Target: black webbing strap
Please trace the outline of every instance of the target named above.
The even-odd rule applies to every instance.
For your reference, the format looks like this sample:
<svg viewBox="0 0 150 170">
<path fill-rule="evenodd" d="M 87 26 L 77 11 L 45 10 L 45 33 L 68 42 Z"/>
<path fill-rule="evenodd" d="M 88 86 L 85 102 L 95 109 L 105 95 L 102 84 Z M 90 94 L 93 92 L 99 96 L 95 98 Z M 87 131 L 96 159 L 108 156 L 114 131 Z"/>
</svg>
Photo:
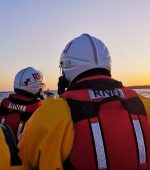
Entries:
<svg viewBox="0 0 150 170">
<path fill-rule="evenodd" d="M 6 140 L 6 142 L 9 148 L 10 154 L 10 160 L 11 158 L 10 163 L 10 165 L 13 166 L 22 165 L 22 162 L 18 155 L 18 153 L 19 149 L 18 151 L 16 140 L 14 135 L 10 128 L 5 124 L 0 123 L 0 127 L 2 130 Z"/>
<path fill-rule="evenodd" d="M 127 100 L 118 96 L 113 96 L 105 98 L 99 102 L 89 101 L 82 101 L 71 99 L 68 98 L 67 101 L 69 106 L 71 110 L 71 113 L 74 124 L 75 123 L 81 120 L 91 118 L 97 116 L 100 110 L 101 105 L 114 101 L 120 101 L 121 105 L 122 103 L 123 108 L 127 110 L 130 114 L 145 115 L 146 115 L 145 109 L 143 104 L 139 97 L 135 97 L 128 99 Z"/>
<path fill-rule="evenodd" d="M 25 100 L 22 99 L 22 101 L 19 97 L 19 99 L 14 96 L 16 95 L 12 94 L 10 95 L 9 96 L 8 100 L 9 100 L 13 103 L 23 105 L 31 105 L 36 103 L 40 101 L 40 99 L 35 98 L 35 97 L 30 99 L 29 101 Z"/>
<path fill-rule="evenodd" d="M 69 157 L 68 157 L 63 164 L 63 169 L 66 170 L 76 170 L 71 163 L 69 159 Z"/>
<path fill-rule="evenodd" d="M 110 89 L 122 88 L 123 86 L 121 82 L 116 80 L 108 79 L 96 79 L 94 80 L 86 80 L 79 82 L 76 83 L 71 85 L 70 87 L 69 85 L 68 91 L 73 90 L 78 90 L 82 89 L 91 88 L 97 90 L 102 89 L 106 90 L 104 89 L 110 90 L 108 89 L 112 90 Z"/>
<path fill-rule="evenodd" d="M 71 111 L 72 118 L 74 123 L 75 123 L 81 120 L 88 119 L 94 117 L 96 117 L 98 114 L 100 110 L 100 106 L 104 104 L 109 102 L 118 100 L 123 104 L 124 108 L 126 108 L 125 105 L 125 101 L 121 98 L 118 96 L 114 96 L 106 98 L 99 102 L 89 101 L 82 101 L 70 99 L 67 99 L 68 104 L 69 104 Z"/>
<path fill-rule="evenodd" d="M 147 115 L 146 112 L 144 105 L 140 98 L 138 96 L 136 97 L 131 98 L 127 100 L 126 101 L 126 108 L 127 108 L 129 113 L 132 114 L 145 115 L 146 116 Z"/>
<path fill-rule="evenodd" d="M 112 97 L 107 97 L 103 99 L 100 101 L 100 105 L 110 102 L 115 101 L 120 101 L 123 106 L 125 107 L 126 106 L 126 102 L 127 102 L 124 98 L 117 96 L 110 96 Z"/>
<path fill-rule="evenodd" d="M 72 119 L 74 123 L 78 122 L 78 121 L 90 118 L 97 116 L 97 115 L 99 111 L 100 103 L 96 102 L 88 101 L 80 101 L 71 99 L 67 99 L 68 104 L 70 108 L 71 112 Z"/>
</svg>

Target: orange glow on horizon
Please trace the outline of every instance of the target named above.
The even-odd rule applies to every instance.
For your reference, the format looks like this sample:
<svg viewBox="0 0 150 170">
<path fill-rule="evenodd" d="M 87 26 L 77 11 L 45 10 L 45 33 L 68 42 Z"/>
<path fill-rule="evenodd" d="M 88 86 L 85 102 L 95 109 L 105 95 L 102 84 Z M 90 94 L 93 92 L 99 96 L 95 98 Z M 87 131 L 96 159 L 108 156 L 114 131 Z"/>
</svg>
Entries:
<svg viewBox="0 0 150 170">
<path fill-rule="evenodd" d="M 149 80 L 148 76 L 144 75 L 146 76 L 141 75 L 143 76 L 138 75 L 133 77 L 129 77 L 126 75 L 115 75 L 117 76 L 112 76 L 113 78 L 117 80 L 122 81 L 123 85 L 127 86 L 142 85 L 150 85 L 150 78 Z M 6 80 L 2 82 L 0 87 L 0 91 L 13 91 L 13 87 L 12 85 L 13 83 L 9 81 L 8 83 Z M 55 79 L 51 80 L 47 80 L 46 85 L 46 91 L 47 89 L 52 90 L 57 90 L 57 80 Z"/>
<path fill-rule="evenodd" d="M 126 75 L 122 76 L 123 75 L 118 75 L 114 77 L 116 78 L 116 79 L 120 81 L 122 81 L 122 82 L 125 86 L 129 86 L 144 85 L 150 85 L 150 80 L 148 76 L 149 75 L 140 75 L 130 76 L 130 77 Z"/>
</svg>

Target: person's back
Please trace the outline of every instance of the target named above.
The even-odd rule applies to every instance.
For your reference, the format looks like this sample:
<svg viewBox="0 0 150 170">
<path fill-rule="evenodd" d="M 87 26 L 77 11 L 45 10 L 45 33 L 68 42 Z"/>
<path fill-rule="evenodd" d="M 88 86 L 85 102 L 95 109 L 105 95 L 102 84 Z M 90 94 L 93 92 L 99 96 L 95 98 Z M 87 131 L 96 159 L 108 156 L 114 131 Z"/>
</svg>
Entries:
<svg viewBox="0 0 150 170">
<path fill-rule="evenodd" d="M 71 110 L 71 113 L 74 124 L 75 132 L 75 140 L 69 158 L 65 163 L 66 169 L 71 165 L 76 169 L 88 169 L 90 170 L 95 169 L 107 169 L 108 167 L 113 170 L 117 169 L 118 170 L 138 169 L 138 165 L 139 166 L 144 169 L 150 168 L 150 150 L 149 146 L 150 138 L 150 129 L 145 109 L 142 102 L 138 96 L 135 92 L 128 88 L 123 87 L 121 83 L 107 76 L 97 76 L 93 77 L 83 78 L 83 79 L 71 86 L 69 90 L 62 94 L 62 97 L 66 98 Z"/>
<path fill-rule="evenodd" d="M 27 169 L 32 170 L 36 168 L 40 170 L 51 169 L 51 170 L 58 169 L 97 170 L 95 169 L 104 170 L 150 170 L 150 126 L 146 115 L 150 113 L 150 109 L 145 109 L 143 104 L 136 92 L 123 86 L 122 83 L 111 78 L 110 56 L 106 46 L 99 40 L 87 34 L 83 34 L 70 42 L 66 47 L 62 54 L 60 61 L 60 66 L 62 69 L 63 75 L 58 84 L 59 88 L 60 99 L 48 99 L 44 100 L 42 105 L 34 114 L 27 124 L 23 137 L 19 144 L 20 151 L 20 155 Z M 61 83 L 65 81 L 65 85 Z M 150 103 L 147 102 L 150 108 Z"/>
<path fill-rule="evenodd" d="M 0 117 L 1 123 L 4 123 L 10 126 L 18 140 L 20 139 L 25 123 L 39 106 L 41 106 L 42 102 L 40 98 L 40 94 L 43 90 L 44 82 L 43 74 L 39 71 L 32 67 L 28 67 L 19 71 L 16 75 L 14 81 L 14 94 L 10 94 L 8 98 L 4 98 L 1 103 L 0 110 Z"/>
</svg>

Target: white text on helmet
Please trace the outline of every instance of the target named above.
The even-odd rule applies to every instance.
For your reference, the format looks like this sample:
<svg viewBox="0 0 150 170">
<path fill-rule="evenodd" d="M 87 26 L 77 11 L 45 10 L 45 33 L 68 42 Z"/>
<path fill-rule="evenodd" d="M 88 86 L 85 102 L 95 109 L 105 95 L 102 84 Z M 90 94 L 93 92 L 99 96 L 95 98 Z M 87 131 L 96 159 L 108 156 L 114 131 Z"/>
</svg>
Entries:
<svg viewBox="0 0 150 170">
<path fill-rule="evenodd" d="M 33 73 L 32 75 L 35 81 L 40 80 L 41 79 L 41 75 L 37 72 L 38 73 Z"/>
</svg>

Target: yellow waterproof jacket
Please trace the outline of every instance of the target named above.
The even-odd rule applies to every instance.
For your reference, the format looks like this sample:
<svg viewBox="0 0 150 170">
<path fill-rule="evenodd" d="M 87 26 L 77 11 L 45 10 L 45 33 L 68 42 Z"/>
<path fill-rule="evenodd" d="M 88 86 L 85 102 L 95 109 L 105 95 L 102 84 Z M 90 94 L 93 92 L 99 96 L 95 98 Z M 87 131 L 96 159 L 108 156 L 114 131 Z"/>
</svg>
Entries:
<svg viewBox="0 0 150 170">
<path fill-rule="evenodd" d="M 150 99 L 143 96 L 144 95 L 139 95 L 139 96 L 143 103 L 148 117 L 150 123 Z"/>
<path fill-rule="evenodd" d="M 20 156 L 22 159 L 25 165 L 25 169 L 28 170 L 37 170 L 35 169 L 44 170 L 55 170 L 57 169 L 61 170 L 63 169 L 62 164 L 69 154 L 71 150 L 74 136 L 73 123 L 71 117 L 69 106 L 68 106 L 66 100 L 62 99 L 49 98 L 44 100 L 42 106 L 38 108 L 32 116 L 27 123 L 24 131 L 23 136 L 19 144 L 20 152 Z"/>
<path fill-rule="evenodd" d="M 5 136 L 3 132 L 2 128 L 0 128 L 0 170 L 24 170 L 23 166 L 17 165 L 11 165 L 10 150 L 8 145 L 7 144 Z"/>
</svg>

